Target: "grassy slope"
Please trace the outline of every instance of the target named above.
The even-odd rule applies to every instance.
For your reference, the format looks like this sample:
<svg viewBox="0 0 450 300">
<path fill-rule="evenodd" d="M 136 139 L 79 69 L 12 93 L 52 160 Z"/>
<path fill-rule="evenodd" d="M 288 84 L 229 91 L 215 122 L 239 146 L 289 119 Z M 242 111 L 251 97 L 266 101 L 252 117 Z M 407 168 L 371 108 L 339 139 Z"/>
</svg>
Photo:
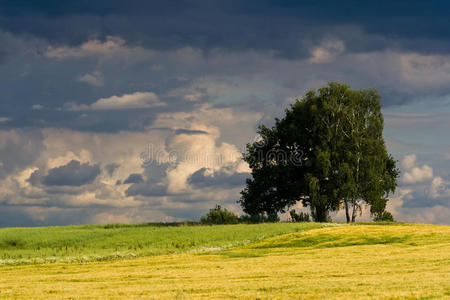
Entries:
<svg viewBox="0 0 450 300">
<path fill-rule="evenodd" d="M 213 298 L 284 299 L 288 298 L 325 299 L 331 298 L 350 299 L 378 298 L 393 299 L 435 299 L 450 298 L 450 226 L 412 225 L 393 226 L 389 225 L 359 225 L 331 227 L 283 235 L 230 249 L 206 253 L 189 253 L 146 257 L 130 260 L 76 264 L 56 264 L 0 267 L 0 297 L 35 298 L 55 297 L 60 298 L 74 297 L 123 298 L 143 297 L 148 298 Z"/>
<path fill-rule="evenodd" d="M 0 265 L 11 265 L 56 262 L 80 262 L 109 260 L 119 258 L 130 258 L 138 256 L 144 256 L 177 253 L 208 248 L 225 247 L 234 246 L 286 233 L 322 227 L 323 225 L 312 223 L 277 223 L 273 224 L 213 226 L 169 226 L 149 224 L 112 226 L 108 225 L 104 226 L 98 225 L 27 228 L 10 228 L 0 229 Z"/>
</svg>

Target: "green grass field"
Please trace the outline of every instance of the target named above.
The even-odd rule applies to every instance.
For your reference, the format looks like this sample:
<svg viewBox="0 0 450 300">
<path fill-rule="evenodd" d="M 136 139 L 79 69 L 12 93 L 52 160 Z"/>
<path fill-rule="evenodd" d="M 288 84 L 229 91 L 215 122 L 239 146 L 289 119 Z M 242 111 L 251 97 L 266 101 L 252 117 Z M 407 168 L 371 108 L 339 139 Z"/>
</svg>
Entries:
<svg viewBox="0 0 450 300">
<path fill-rule="evenodd" d="M 219 298 L 254 299 L 367 299 L 371 298 L 388 299 L 450 299 L 450 226 L 402 224 L 375 225 L 361 224 L 353 226 L 330 224 L 300 223 L 280 223 L 276 224 L 209 226 L 131 226 L 115 228 L 105 228 L 101 226 L 88 226 L 12 229 L 0 229 L 0 252 L 3 258 L 3 264 L 0 268 L 0 298 L 50 298 L 67 299 L 90 298 L 147 298 L 164 299 Z M 78 262 L 60 263 L 68 257 L 83 257 L 92 262 Z M 133 259 L 117 259 L 116 252 L 141 256 Z M 52 256 L 57 263 L 53 263 L 45 256 Z M 36 264 L 41 258 L 47 264 Z"/>
<path fill-rule="evenodd" d="M 28 228 L 10 228 L 0 229 L 0 265 L 11 265 L 43 263 L 100 261 L 141 256 L 181 253 L 191 251 L 203 251 L 213 248 L 227 248 L 252 242 L 277 235 L 327 226 L 315 223 L 274 223 L 272 224 L 217 226 L 184 226 L 180 224 L 170 226 L 161 224 L 109 225 L 64 226 Z"/>
</svg>

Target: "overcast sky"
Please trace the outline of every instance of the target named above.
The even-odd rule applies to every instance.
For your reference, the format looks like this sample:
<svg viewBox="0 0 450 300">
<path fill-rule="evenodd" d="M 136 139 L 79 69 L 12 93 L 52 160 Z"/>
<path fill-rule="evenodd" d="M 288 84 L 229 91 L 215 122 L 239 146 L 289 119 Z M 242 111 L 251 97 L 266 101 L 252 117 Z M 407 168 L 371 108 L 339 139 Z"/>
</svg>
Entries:
<svg viewBox="0 0 450 300">
<path fill-rule="evenodd" d="M 330 81 L 341 81 L 355 88 L 375 87 L 381 95 L 385 122 L 384 134 L 389 150 L 398 161 L 402 172 L 397 193 L 391 197 L 388 208 L 399 221 L 450 224 L 450 4 L 446 1 L 362 1 L 190 1 L 119 1 L 109 0 L 47 1 L 3 0 L 0 5 L 0 226 L 27 226 L 96 223 L 196 220 L 216 203 L 240 213 L 236 202 L 250 170 L 240 157 L 245 144 L 254 140 L 257 124 L 272 125 L 274 117 L 281 117 L 285 108 L 309 89 L 320 87 Z"/>
</svg>

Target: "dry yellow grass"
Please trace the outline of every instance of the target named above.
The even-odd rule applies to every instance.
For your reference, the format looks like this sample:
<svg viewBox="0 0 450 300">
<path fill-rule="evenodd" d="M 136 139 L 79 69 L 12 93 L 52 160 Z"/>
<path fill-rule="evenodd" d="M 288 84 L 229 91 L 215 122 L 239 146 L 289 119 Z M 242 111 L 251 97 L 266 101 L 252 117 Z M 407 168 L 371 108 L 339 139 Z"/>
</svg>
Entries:
<svg viewBox="0 0 450 300">
<path fill-rule="evenodd" d="M 258 243 L 220 252 L 166 255 L 118 261 L 76 264 L 59 264 L 0 267 L 0 298 L 128 298 L 186 299 L 195 298 L 280 299 L 294 298 L 315 299 L 359 299 L 372 298 L 395 299 L 437 299 L 450 298 L 450 226 L 403 225 L 399 226 L 358 225 L 325 228 L 279 236 Z"/>
</svg>

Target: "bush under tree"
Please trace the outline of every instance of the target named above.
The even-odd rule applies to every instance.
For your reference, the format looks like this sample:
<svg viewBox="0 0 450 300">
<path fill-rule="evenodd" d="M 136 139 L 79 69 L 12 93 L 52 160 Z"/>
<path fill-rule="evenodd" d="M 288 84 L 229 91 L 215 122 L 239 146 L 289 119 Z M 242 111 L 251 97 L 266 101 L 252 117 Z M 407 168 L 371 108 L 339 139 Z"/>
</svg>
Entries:
<svg viewBox="0 0 450 300">
<path fill-rule="evenodd" d="M 394 218 L 392 214 L 388 211 L 384 211 L 375 215 L 374 220 L 374 221 L 383 222 L 394 222 Z"/>
<path fill-rule="evenodd" d="M 288 213 L 290 213 L 291 221 L 294 222 L 310 222 L 310 216 L 308 213 L 300 212 L 297 214 L 295 210 L 292 210 Z"/>
<path fill-rule="evenodd" d="M 201 220 L 200 220 L 202 224 L 210 224 L 208 225 L 217 224 L 236 224 L 239 222 L 239 218 L 237 215 L 230 211 L 225 208 L 223 208 L 219 205 L 216 205 L 216 207 L 210 210 L 206 215 L 201 217 Z"/>
<path fill-rule="evenodd" d="M 277 213 L 267 215 L 263 213 L 259 214 L 250 215 L 246 214 L 242 215 L 239 218 L 239 222 L 242 223 L 256 224 L 259 223 L 272 223 L 281 221 Z"/>
</svg>

